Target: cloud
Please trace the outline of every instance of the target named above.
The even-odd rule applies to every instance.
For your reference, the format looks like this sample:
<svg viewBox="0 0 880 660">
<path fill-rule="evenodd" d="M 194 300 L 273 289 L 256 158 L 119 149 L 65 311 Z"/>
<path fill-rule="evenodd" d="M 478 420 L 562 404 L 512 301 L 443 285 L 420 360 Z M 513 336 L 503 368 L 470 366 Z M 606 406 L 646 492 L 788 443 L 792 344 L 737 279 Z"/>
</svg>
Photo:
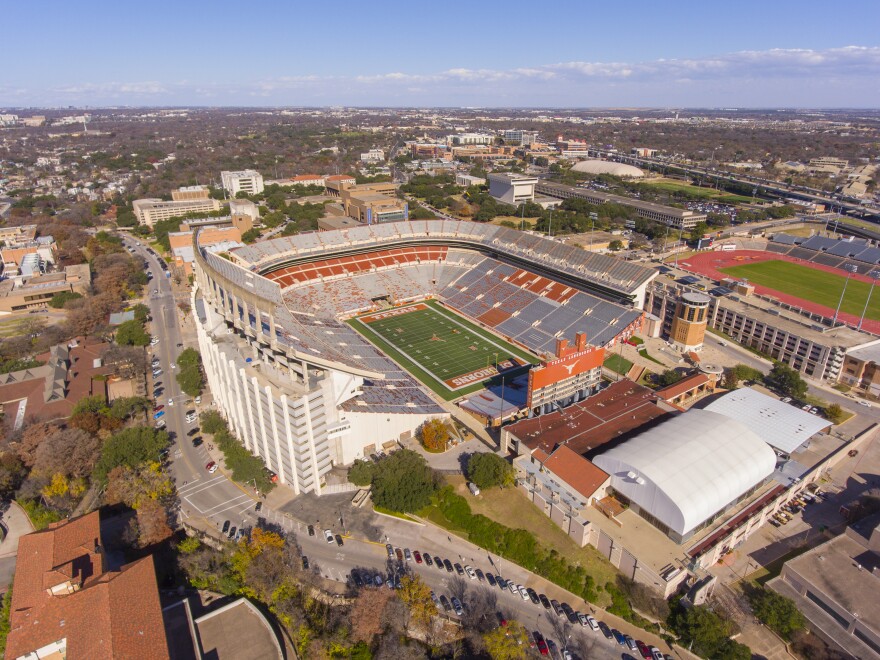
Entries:
<svg viewBox="0 0 880 660">
<path fill-rule="evenodd" d="M 876 106 L 880 101 L 880 46 L 849 46 L 829 49 L 774 49 L 741 51 L 700 58 L 679 58 L 626 62 L 568 61 L 503 69 L 457 67 L 435 72 L 399 71 L 337 75 L 284 75 L 248 81 L 168 81 L 77 83 L 40 91 L 0 87 L 0 103 L 32 97 L 46 103 L 129 104 L 214 104 L 233 105 L 258 98 L 271 105 L 302 104 L 312 100 L 327 104 L 382 104 L 385 99 L 399 104 L 426 105 L 489 105 L 503 98 L 506 104 L 537 106 L 568 105 L 727 105 L 851 105 Z"/>
</svg>

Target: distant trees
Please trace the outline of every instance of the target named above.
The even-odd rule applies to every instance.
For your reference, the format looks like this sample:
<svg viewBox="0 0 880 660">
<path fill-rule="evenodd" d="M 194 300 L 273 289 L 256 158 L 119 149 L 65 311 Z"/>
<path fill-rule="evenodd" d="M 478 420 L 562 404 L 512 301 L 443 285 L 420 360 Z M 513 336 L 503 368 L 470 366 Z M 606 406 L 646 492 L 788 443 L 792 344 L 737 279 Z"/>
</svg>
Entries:
<svg viewBox="0 0 880 660">
<path fill-rule="evenodd" d="M 511 465 L 503 458 L 495 453 L 487 452 L 471 454 L 467 463 L 467 478 L 481 489 L 497 486 L 508 486 L 514 484 L 514 471 Z"/>
</svg>

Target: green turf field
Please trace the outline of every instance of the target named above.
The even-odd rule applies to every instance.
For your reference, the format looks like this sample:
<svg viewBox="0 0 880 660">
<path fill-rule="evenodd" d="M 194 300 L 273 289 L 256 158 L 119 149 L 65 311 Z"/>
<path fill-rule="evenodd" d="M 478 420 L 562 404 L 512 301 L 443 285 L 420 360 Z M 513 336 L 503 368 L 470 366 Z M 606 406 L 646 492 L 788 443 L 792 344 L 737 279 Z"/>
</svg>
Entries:
<svg viewBox="0 0 880 660">
<path fill-rule="evenodd" d="M 762 262 L 724 268 L 719 271 L 733 276 L 746 279 L 755 284 L 765 286 L 790 295 L 820 304 L 832 310 L 836 310 L 846 279 L 846 275 L 839 275 L 780 260 L 771 260 Z M 850 278 L 842 306 L 840 311 L 860 317 L 872 285 Z M 865 317 L 874 320 L 880 320 L 880 291 L 876 291 L 871 300 Z"/>
<path fill-rule="evenodd" d="M 476 326 L 433 301 L 361 316 L 348 321 L 354 328 L 436 393 L 448 401 L 482 388 L 483 383 L 498 375 L 497 364 L 505 375 L 518 372 L 527 364 L 539 362 L 537 358 Z"/>
<path fill-rule="evenodd" d="M 749 203 L 753 201 L 751 198 L 715 190 L 716 189 L 697 186 L 682 182 L 671 180 L 664 180 L 660 181 L 647 181 L 640 184 L 665 191 L 670 193 L 681 192 L 685 193 L 694 198 L 710 200 L 715 202 L 732 204 Z"/>
</svg>

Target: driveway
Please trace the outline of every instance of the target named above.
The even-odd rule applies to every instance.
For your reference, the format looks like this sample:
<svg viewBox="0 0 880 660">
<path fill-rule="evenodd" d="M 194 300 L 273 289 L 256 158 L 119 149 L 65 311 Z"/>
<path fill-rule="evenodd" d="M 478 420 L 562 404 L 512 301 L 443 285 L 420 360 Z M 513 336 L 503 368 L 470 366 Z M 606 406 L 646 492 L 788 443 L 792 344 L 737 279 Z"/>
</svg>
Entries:
<svg viewBox="0 0 880 660">
<path fill-rule="evenodd" d="M 14 501 L 1 503 L 2 512 L 0 516 L 0 523 L 4 527 L 5 536 L 0 545 L 0 591 L 5 592 L 12 581 L 14 575 L 19 541 L 20 537 L 35 531 L 28 517 L 18 504 Z"/>
</svg>

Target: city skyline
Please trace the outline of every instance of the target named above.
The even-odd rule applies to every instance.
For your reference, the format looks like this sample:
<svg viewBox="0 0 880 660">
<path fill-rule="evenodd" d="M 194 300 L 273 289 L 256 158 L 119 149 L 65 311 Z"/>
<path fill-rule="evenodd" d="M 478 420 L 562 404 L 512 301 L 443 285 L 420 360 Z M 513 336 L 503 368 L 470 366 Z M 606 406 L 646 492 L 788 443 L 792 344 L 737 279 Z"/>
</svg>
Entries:
<svg viewBox="0 0 880 660">
<path fill-rule="evenodd" d="M 818 2 L 799 3 L 796 14 L 788 7 L 744 2 L 731 13 L 709 12 L 694 2 L 662 7 L 636 3 L 632 11 L 572 4 L 554 5 L 554 15 L 537 17 L 535 5 L 514 1 L 499 9 L 453 3 L 418 9 L 394 1 L 369 11 L 357 5 L 335 4 L 332 13 L 320 7 L 264 3 L 259 13 L 231 16 L 236 7 L 230 3 L 184 6 L 160 2 L 149 7 L 121 7 L 95 1 L 55 9 L 48 17 L 41 8 L 21 2 L 7 10 L 9 52 L 30 53 L 11 62 L 0 85 L 0 105 L 5 107 L 100 106 L 280 106 L 675 107 L 876 107 L 880 101 L 880 47 L 873 27 L 880 23 L 880 7 L 866 2 L 849 2 L 844 10 L 827 13 Z"/>
</svg>

